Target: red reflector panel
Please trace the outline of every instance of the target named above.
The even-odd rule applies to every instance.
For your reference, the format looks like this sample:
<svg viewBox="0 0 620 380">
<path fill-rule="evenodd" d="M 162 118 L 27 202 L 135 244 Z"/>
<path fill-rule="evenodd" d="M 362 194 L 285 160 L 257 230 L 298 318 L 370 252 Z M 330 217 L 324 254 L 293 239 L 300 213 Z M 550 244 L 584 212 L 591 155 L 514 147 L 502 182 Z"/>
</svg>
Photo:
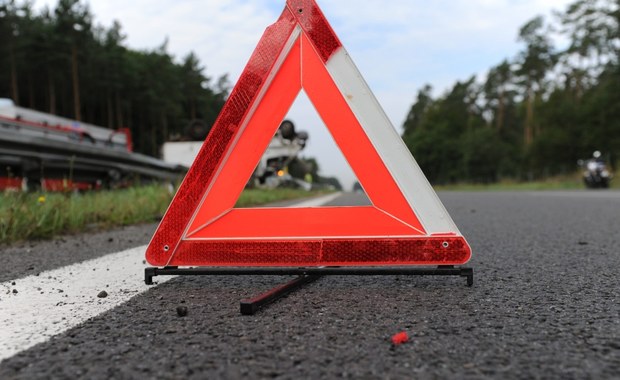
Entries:
<svg viewBox="0 0 620 380">
<path fill-rule="evenodd" d="M 326 62 L 337 49 L 342 46 L 341 43 L 314 0 L 288 0 L 287 4 L 290 10 L 294 15 L 304 31 L 314 43 L 314 45 L 322 60 Z"/>
<path fill-rule="evenodd" d="M 424 237 L 420 238 L 386 239 L 331 239 L 296 241 L 269 240 L 257 241 L 248 240 L 226 241 L 182 241 L 169 265 L 176 266 L 331 266 L 344 265 L 348 266 L 453 265 L 460 265 L 468 261 L 471 255 L 471 250 L 462 237 Z M 166 262 L 150 262 L 154 265 L 166 265 Z"/>
<path fill-rule="evenodd" d="M 174 244 L 182 238 L 183 231 L 187 225 L 208 186 L 220 166 L 223 158 L 240 127 L 248 109 L 257 97 L 285 44 L 295 27 L 296 23 L 289 11 L 285 9 L 277 22 L 267 28 L 232 92 L 219 115 L 212 129 L 195 160 L 202 165 L 192 165 L 156 232 L 148 248 L 146 256 L 150 263 L 161 263 L 165 264 L 175 247 L 171 245 L 169 253 L 153 248 Z"/>
</svg>

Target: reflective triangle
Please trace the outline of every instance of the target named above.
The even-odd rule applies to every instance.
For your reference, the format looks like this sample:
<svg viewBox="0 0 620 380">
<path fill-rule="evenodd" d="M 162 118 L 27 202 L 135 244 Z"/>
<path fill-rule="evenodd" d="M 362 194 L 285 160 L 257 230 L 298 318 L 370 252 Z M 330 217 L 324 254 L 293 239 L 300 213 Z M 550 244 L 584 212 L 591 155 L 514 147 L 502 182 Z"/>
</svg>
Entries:
<svg viewBox="0 0 620 380">
<path fill-rule="evenodd" d="M 289 0 L 279 20 L 266 30 L 149 245 L 146 256 L 151 265 L 198 266 L 240 266 L 407 265 L 452 265 L 465 263 L 471 256 L 470 249 L 344 49 L 314 0 Z M 373 206 L 347 207 L 234 209 L 234 205 L 283 118 L 303 88 L 367 193 Z"/>
</svg>

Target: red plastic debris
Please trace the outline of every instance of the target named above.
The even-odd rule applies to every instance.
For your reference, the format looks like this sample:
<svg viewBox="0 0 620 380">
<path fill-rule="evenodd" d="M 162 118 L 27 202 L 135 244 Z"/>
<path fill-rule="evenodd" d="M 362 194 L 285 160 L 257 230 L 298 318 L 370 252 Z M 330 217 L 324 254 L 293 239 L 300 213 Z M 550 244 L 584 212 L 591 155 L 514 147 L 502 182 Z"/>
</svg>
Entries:
<svg viewBox="0 0 620 380">
<path fill-rule="evenodd" d="M 399 345 L 408 341 L 409 339 L 408 335 L 407 333 L 403 331 L 404 332 L 400 332 L 392 336 L 391 340 L 394 345 Z"/>
</svg>

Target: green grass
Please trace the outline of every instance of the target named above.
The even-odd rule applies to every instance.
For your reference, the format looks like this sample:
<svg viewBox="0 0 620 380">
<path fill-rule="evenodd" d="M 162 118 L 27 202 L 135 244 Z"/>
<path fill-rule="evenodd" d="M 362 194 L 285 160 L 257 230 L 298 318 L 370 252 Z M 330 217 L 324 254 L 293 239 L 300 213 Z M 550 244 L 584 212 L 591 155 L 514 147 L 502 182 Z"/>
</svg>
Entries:
<svg viewBox="0 0 620 380">
<path fill-rule="evenodd" d="M 173 197 L 166 188 L 159 186 L 148 186 L 120 190 L 91 192 L 79 194 L 47 193 L 36 194 L 32 193 L 0 193 L 0 244 L 35 239 L 47 239 L 58 235 L 74 233 L 90 230 L 95 230 L 154 221 L 164 213 Z M 312 196 L 317 194 L 299 190 L 287 189 L 265 190 L 252 189 L 243 191 L 236 207 L 248 207 L 278 201 Z"/>
<path fill-rule="evenodd" d="M 581 172 L 573 175 L 560 176 L 538 181 L 526 181 L 504 180 L 496 183 L 486 184 L 481 184 L 461 183 L 449 185 L 438 185 L 434 186 L 435 190 L 442 191 L 534 191 L 557 190 L 571 190 L 586 189 L 581 176 Z M 620 178 L 614 178 L 611 183 L 611 188 L 620 189 Z"/>
<path fill-rule="evenodd" d="M 275 202 L 296 199 L 316 196 L 325 193 L 325 191 L 315 191 L 309 192 L 304 190 L 283 188 L 281 189 L 273 189 L 269 190 L 261 189 L 246 189 L 241 195 L 236 203 L 235 207 L 248 207 L 262 205 Z"/>
</svg>

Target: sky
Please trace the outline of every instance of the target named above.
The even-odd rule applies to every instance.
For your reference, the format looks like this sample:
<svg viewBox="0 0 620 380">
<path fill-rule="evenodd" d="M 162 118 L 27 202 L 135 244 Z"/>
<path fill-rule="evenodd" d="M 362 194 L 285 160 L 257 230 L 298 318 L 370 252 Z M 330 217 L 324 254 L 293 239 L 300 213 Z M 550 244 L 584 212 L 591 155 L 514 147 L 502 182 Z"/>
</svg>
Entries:
<svg viewBox="0 0 620 380">
<path fill-rule="evenodd" d="M 519 27 L 537 15 L 551 15 L 551 10 L 564 10 L 571 0 L 316 0 L 395 127 L 399 132 L 418 91 L 426 84 L 431 84 L 436 95 L 444 94 L 457 80 L 464 80 L 475 74 L 482 79 L 490 67 L 516 55 L 519 49 L 516 38 Z M 235 83 L 265 28 L 276 20 L 284 7 L 285 0 L 89 0 L 96 23 L 109 27 L 114 20 L 119 20 L 127 37 L 126 45 L 134 49 L 153 50 L 168 39 L 168 51 L 180 60 L 192 50 L 199 56 L 208 76 L 214 78 L 228 73 L 231 84 Z M 338 176 L 345 187 L 350 189 L 355 177 L 308 100 L 303 94 L 291 109 L 288 116 L 301 129 L 310 132 L 310 142 L 302 155 L 317 158 L 323 176 Z M 58 0 L 35 0 L 35 7 L 54 6 Z"/>
</svg>

